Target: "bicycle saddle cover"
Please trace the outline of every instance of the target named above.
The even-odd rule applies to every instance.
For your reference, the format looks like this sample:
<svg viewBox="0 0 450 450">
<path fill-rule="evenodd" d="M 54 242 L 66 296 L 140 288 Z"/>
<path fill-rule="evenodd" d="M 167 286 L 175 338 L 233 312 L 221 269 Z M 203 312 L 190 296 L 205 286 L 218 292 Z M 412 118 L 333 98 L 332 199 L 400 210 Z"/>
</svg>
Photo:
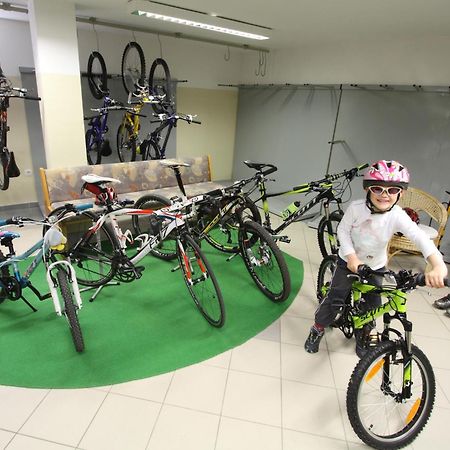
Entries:
<svg viewBox="0 0 450 450">
<path fill-rule="evenodd" d="M 109 183 L 109 182 L 114 183 L 121 183 L 121 181 L 117 179 L 101 176 L 94 174 L 89 174 L 81 176 L 82 180 L 86 183 L 99 185 Z"/>
</svg>

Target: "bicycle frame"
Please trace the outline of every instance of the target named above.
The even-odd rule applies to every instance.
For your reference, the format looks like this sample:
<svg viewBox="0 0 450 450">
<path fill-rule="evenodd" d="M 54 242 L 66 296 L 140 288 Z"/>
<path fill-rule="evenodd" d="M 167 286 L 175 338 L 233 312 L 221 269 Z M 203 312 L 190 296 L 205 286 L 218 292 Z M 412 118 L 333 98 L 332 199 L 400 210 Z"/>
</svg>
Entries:
<svg viewBox="0 0 450 450">
<path fill-rule="evenodd" d="M 47 280 L 55 311 L 58 316 L 61 316 L 63 309 L 51 273 L 59 265 L 63 265 L 69 268 L 71 280 L 74 286 L 74 295 L 78 308 L 82 308 L 82 302 L 74 269 L 68 262 L 62 260 L 47 264 L 44 256 L 49 252 L 50 248 L 45 242 L 45 236 L 42 239 L 33 245 L 27 250 L 20 255 L 15 255 L 8 258 L 4 261 L 0 262 L 0 270 L 5 267 L 12 266 L 14 278 L 17 280 L 21 288 L 29 287 L 41 301 L 49 297 L 46 295 L 42 296 L 36 288 L 30 284 L 29 279 L 41 262 L 44 262 L 47 268 Z M 19 269 L 19 262 L 24 261 L 36 251 L 37 252 L 33 259 L 22 275 Z M 0 287 L 4 287 L 2 283 L 0 278 Z M 26 303 L 30 305 L 26 300 Z"/>
<path fill-rule="evenodd" d="M 277 193 L 267 193 L 264 180 L 258 180 L 258 186 L 260 197 L 254 202 L 262 201 L 263 211 L 265 219 L 263 224 L 272 234 L 277 235 L 291 224 L 296 221 L 308 211 L 321 202 L 325 200 L 323 204 L 325 211 L 325 216 L 328 218 L 330 214 L 329 209 L 329 205 L 331 201 L 336 201 L 339 205 L 339 200 L 335 197 L 332 185 L 328 183 L 322 183 L 319 188 L 314 187 L 309 183 L 295 187 L 290 190 Z M 282 224 L 275 229 L 272 229 L 271 225 L 269 203 L 267 199 L 284 195 L 307 194 L 315 190 L 319 190 L 319 193 L 311 200 L 295 212 L 287 217 L 282 219 Z"/>
</svg>

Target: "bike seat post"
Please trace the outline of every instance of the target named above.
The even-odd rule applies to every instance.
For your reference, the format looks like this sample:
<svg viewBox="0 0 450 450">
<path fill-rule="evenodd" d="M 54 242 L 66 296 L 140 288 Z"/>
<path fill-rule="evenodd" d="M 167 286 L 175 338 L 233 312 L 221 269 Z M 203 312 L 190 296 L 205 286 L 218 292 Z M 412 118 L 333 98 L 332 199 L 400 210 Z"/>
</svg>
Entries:
<svg viewBox="0 0 450 450">
<path fill-rule="evenodd" d="M 182 181 L 180 169 L 178 166 L 173 167 L 173 168 L 178 185 L 178 186 L 184 197 L 187 197 L 183 182 Z"/>
</svg>

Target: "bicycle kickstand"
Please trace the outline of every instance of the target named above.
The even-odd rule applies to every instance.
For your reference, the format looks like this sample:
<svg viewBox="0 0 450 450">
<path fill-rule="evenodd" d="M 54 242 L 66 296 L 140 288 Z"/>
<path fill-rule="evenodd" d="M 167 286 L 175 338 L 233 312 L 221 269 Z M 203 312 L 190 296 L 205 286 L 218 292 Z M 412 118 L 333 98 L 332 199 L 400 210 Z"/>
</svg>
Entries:
<svg viewBox="0 0 450 450">
<path fill-rule="evenodd" d="M 37 310 L 34 306 L 29 303 L 27 299 L 26 299 L 22 296 L 20 296 L 20 299 L 24 302 L 31 308 L 33 312 L 37 312 Z"/>
</svg>

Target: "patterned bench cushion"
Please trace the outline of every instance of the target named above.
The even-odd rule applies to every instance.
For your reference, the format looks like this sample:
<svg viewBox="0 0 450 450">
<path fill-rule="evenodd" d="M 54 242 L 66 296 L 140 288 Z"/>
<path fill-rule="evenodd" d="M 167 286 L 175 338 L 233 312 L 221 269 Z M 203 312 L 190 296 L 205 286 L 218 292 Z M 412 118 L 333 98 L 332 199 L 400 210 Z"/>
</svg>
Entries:
<svg viewBox="0 0 450 450">
<path fill-rule="evenodd" d="M 45 205 L 48 212 L 52 210 L 58 205 L 70 202 L 81 203 L 77 200 L 90 199 L 93 195 L 86 191 L 81 194 L 82 176 L 89 173 L 115 178 L 121 181 L 120 185 L 115 183 L 114 187 L 120 198 L 132 198 L 126 194 L 144 193 L 165 188 L 176 187 L 177 183 L 172 169 L 165 167 L 157 160 L 134 162 L 79 166 L 67 168 L 49 169 L 41 169 L 41 178 L 44 195 Z M 205 156 L 179 158 L 191 166 L 181 168 L 181 174 L 184 184 L 187 186 L 211 181 L 209 157 Z"/>
</svg>

